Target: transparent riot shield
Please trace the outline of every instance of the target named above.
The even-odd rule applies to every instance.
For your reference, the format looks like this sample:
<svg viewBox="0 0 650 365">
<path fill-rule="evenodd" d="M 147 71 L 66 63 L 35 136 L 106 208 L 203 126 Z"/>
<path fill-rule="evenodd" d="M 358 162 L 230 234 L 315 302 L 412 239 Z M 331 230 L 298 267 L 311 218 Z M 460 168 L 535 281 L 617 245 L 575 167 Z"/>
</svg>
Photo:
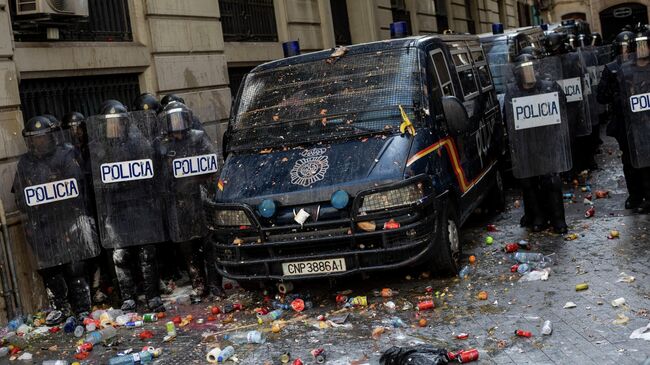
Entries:
<svg viewBox="0 0 650 365">
<path fill-rule="evenodd" d="M 507 123 L 512 164 L 513 174 L 516 178 L 524 178 L 552 173 L 558 173 L 570 170 L 572 165 L 569 124 L 566 111 L 567 107 L 566 98 L 562 89 L 556 81 L 562 75 L 561 60 L 555 57 L 506 65 L 503 74 L 507 76 L 507 86 L 504 103 L 504 115 Z"/>
<path fill-rule="evenodd" d="M 203 206 L 203 202 L 209 198 L 210 192 L 216 191 L 217 174 L 219 166 L 217 150 L 205 132 L 191 129 L 183 132 L 170 133 L 159 138 L 154 145 L 160 161 L 160 170 L 161 179 L 165 188 L 163 193 L 165 204 L 165 216 L 170 240 L 174 242 L 184 242 L 192 239 L 205 237 L 208 232 Z"/>
<path fill-rule="evenodd" d="M 629 150 L 630 158 L 632 166 L 636 168 L 644 168 L 650 166 L 650 57 L 642 60 L 638 60 L 629 61 L 623 64 L 617 76 L 619 81 L 621 100 L 623 106 Z"/>
<path fill-rule="evenodd" d="M 166 238 L 163 220 L 162 202 L 160 198 L 160 179 L 155 167 L 157 163 L 152 143 L 158 135 L 158 125 L 155 114 L 151 111 L 140 111 L 131 113 L 91 116 L 86 121 L 89 140 L 89 147 L 99 229 L 102 245 L 106 248 L 118 248 L 163 242 Z"/>
<path fill-rule="evenodd" d="M 559 56 L 562 64 L 562 77 L 556 81 L 561 86 L 566 97 L 567 105 L 567 117 L 569 121 L 572 137 L 576 137 L 585 136 L 591 134 L 591 121 L 589 112 L 588 99 L 584 95 L 586 68 L 579 52 L 572 52 Z"/>
<path fill-rule="evenodd" d="M 597 72 L 598 72 L 598 55 L 593 47 L 581 47 L 577 51 L 581 57 L 585 72 L 583 80 L 583 88 L 585 100 L 585 106 L 588 110 L 589 115 L 592 127 L 599 124 L 600 104 L 597 103 L 596 97 L 597 83 L 594 84 Z"/>
<path fill-rule="evenodd" d="M 97 227 L 86 198 L 88 191 L 82 170 L 72 151 L 61 146 L 57 146 L 45 155 L 36 155 L 30 152 L 22 156 L 19 161 L 13 185 L 13 192 L 23 217 L 23 225 L 27 240 L 32 250 L 34 260 L 38 269 L 42 269 L 96 257 L 100 254 L 100 247 L 97 235 Z"/>
</svg>

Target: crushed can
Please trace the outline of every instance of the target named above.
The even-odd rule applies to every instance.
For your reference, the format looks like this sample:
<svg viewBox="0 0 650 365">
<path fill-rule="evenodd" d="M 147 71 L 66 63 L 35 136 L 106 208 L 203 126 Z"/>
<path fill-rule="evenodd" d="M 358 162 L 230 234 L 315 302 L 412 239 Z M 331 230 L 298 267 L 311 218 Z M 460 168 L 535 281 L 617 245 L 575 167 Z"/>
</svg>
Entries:
<svg viewBox="0 0 650 365">
<path fill-rule="evenodd" d="M 468 350 L 465 350 L 461 351 L 456 354 L 456 359 L 461 363 L 467 363 L 471 362 L 476 361 L 479 359 L 479 353 L 477 349 L 472 349 Z"/>
<path fill-rule="evenodd" d="M 530 331 L 526 331 L 519 329 L 514 331 L 515 335 L 519 336 L 520 337 L 524 337 L 528 338 L 532 337 L 532 333 Z"/>
<path fill-rule="evenodd" d="M 595 214 L 595 209 L 594 207 L 590 207 L 585 213 L 585 217 L 588 218 L 590 218 L 594 216 Z"/>
<path fill-rule="evenodd" d="M 311 355 L 313 356 L 316 363 L 320 364 L 325 363 L 326 359 L 326 357 L 325 352 L 323 348 L 319 348 L 311 351 Z"/>
<path fill-rule="evenodd" d="M 504 250 L 507 253 L 512 253 L 517 252 L 519 248 L 519 244 L 515 243 L 509 243 L 505 245 Z"/>
<path fill-rule="evenodd" d="M 420 312 L 421 311 L 427 310 L 435 308 L 435 305 L 433 301 L 423 301 L 419 303 L 418 302 L 417 308 Z"/>
</svg>

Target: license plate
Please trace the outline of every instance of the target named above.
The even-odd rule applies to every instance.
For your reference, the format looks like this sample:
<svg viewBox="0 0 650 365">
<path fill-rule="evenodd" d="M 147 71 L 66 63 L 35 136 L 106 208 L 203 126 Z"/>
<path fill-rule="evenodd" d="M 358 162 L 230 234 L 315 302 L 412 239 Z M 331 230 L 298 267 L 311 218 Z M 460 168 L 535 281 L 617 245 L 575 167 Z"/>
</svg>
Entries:
<svg viewBox="0 0 650 365">
<path fill-rule="evenodd" d="M 284 263 L 282 264 L 283 274 L 285 276 L 307 275 L 311 275 L 346 271 L 345 258 L 335 258 L 333 259 L 318 260 Z"/>
</svg>

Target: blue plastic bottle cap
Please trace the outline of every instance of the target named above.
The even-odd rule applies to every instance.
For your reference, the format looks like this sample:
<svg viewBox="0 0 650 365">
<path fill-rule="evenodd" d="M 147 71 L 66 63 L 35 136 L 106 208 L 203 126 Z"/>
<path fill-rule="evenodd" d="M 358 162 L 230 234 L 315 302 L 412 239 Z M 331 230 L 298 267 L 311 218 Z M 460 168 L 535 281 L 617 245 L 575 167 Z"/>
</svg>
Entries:
<svg viewBox="0 0 650 365">
<path fill-rule="evenodd" d="M 342 209 L 346 207 L 348 205 L 349 201 L 349 197 L 348 193 L 342 190 L 336 190 L 331 196 L 331 205 L 337 209 Z"/>
<path fill-rule="evenodd" d="M 270 218 L 275 214 L 276 210 L 276 205 L 274 201 L 269 199 L 264 199 L 258 206 L 258 212 L 262 217 L 266 218 Z"/>
</svg>

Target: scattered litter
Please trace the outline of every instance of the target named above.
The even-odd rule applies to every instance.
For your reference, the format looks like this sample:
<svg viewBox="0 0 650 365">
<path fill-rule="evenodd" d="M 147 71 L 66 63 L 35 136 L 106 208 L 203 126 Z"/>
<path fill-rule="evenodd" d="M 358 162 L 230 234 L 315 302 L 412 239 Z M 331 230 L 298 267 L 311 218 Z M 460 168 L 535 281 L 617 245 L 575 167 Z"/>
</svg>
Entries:
<svg viewBox="0 0 650 365">
<path fill-rule="evenodd" d="M 491 236 L 487 236 L 485 240 L 486 244 L 488 245 L 492 245 L 494 241 L 494 238 Z"/>
<path fill-rule="evenodd" d="M 632 339 L 642 339 L 648 341 L 650 341 L 650 323 L 644 327 L 639 328 L 633 331 L 630 336 L 629 338 Z"/>
<path fill-rule="evenodd" d="M 549 268 L 544 268 L 546 269 L 538 270 L 534 270 L 527 273 L 522 276 L 518 281 L 521 282 L 536 281 L 540 281 L 538 280 L 544 281 L 548 280 L 548 278 L 550 274 L 551 269 Z"/>
<path fill-rule="evenodd" d="M 611 323 L 618 325 L 624 325 L 628 323 L 630 319 L 624 314 L 620 313 L 618 314 L 617 315 L 617 319 L 613 320 L 613 322 Z"/>
<path fill-rule="evenodd" d="M 620 237 L 620 232 L 617 230 L 610 230 L 608 237 L 610 239 L 616 239 Z"/>
<path fill-rule="evenodd" d="M 443 365 L 449 363 L 448 351 L 445 349 L 439 349 L 427 344 L 405 347 L 398 347 L 394 346 L 385 351 L 378 362 L 383 365 L 400 364 L 423 365 Z"/>
<path fill-rule="evenodd" d="M 624 305 L 626 302 L 626 300 L 622 297 L 615 299 L 611 302 L 612 307 L 618 307 Z"/>
<path fill-rule="evenodd" d="M 488 293 L 485 291 L 480 291 L 477 296 L 477 299 L 482 300 L 487 300 L 488 298 Z"/>
<path fill-rule="evenodd" d="M 622 272 L 619 275 L 619 279 L 616 281 L 619 282 L 631 283 L 636 280 L 634 276 L 627 275 L 626 273 Z"/>
<path fill-rule="evenodd" d="M 546 320 L 543 325 L 541 331 L 542 335 L 551 335 L 553 330 L 551 321 L 550 320 Z"/>
<path fill-rule="evenodd" d="M 563 308 L 566 309 L 574 308 L 578 306 L 573 302 L 567 302 L 564 306 Z"/>
<path fill-rule="evenodd" d="M 586 283 L 580 283 L 575 286 L 575 290 L 578 291 L 583 291 L 589 289 L 589 285 Z"/>
</svg>

